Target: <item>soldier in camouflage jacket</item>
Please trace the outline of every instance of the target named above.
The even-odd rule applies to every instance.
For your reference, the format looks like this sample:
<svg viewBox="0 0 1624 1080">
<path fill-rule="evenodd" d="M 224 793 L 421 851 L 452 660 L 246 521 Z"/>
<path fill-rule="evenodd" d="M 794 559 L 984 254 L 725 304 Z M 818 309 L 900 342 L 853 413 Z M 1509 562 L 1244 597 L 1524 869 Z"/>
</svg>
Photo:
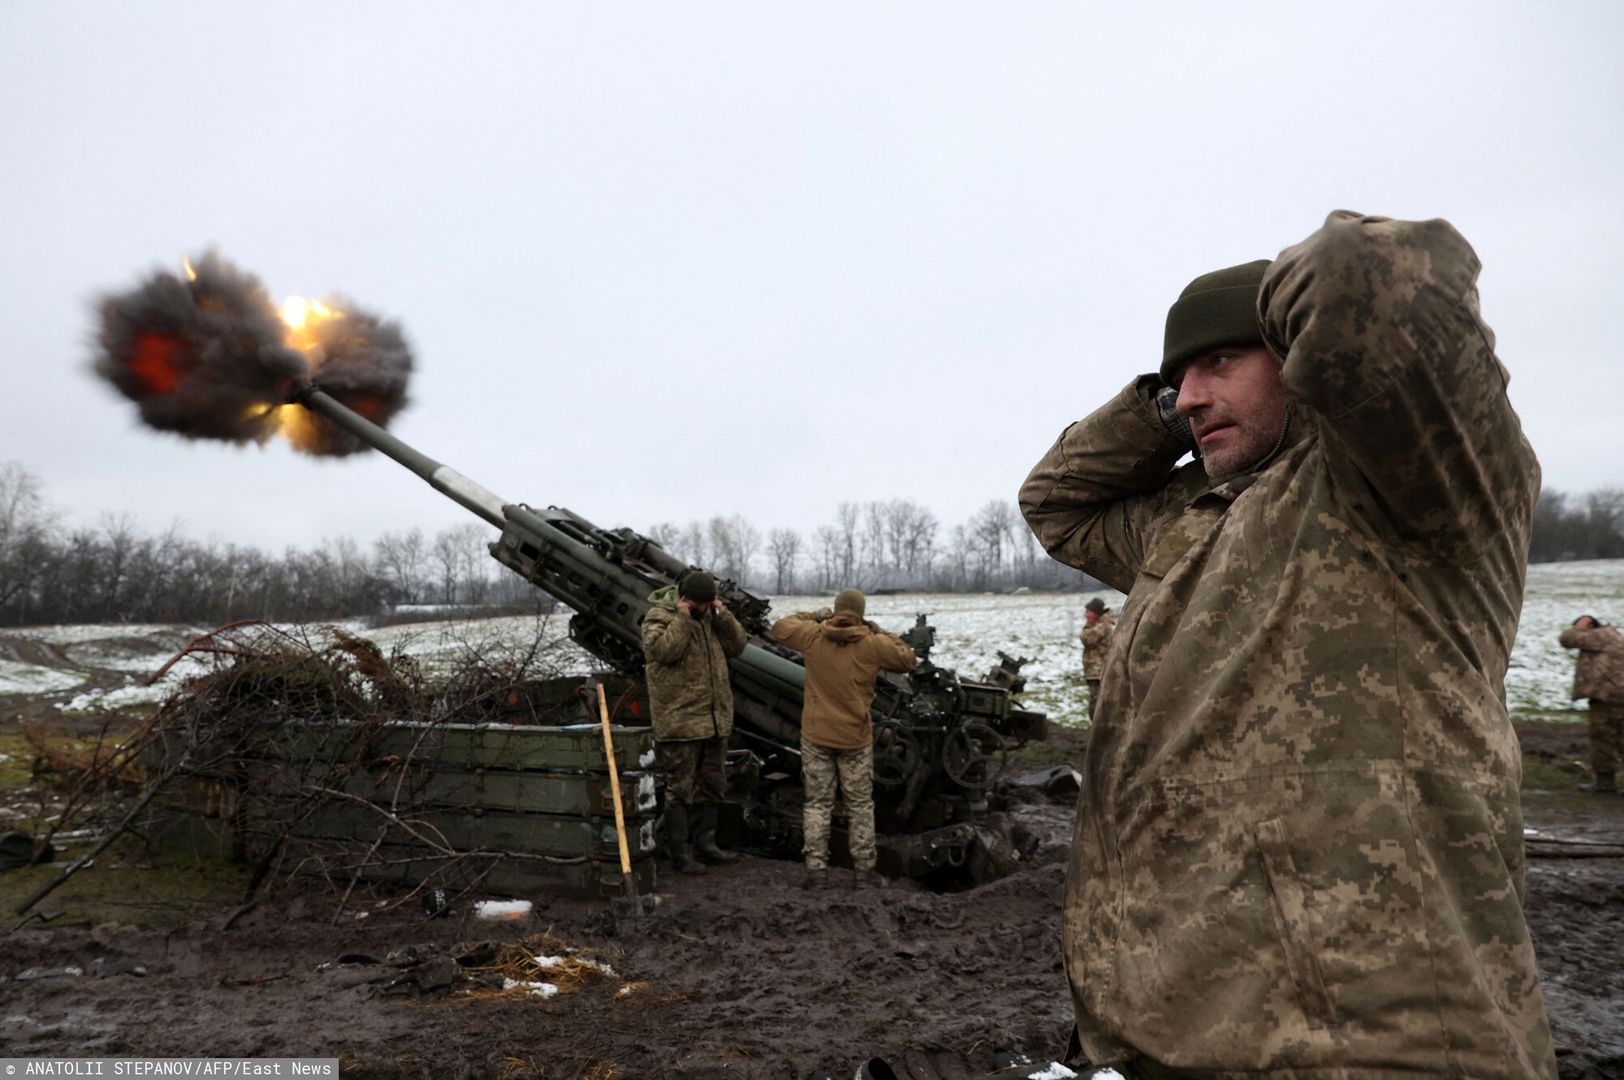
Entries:
<svg viewBox="0 0 1624 1080">
<path fill-rule="evenodd" d="M 1090 721 L 1094 719 L 1097 709 L 1105 661 L 1105 656 L 1115 624 L 1115 617 L 1101 599 L 1095 597 L 1085 607 L 1085 624 L 1079 635 L 1083 648 L 1083 665 L 1085 682 L 1089 693 L 1088 714 Z"/>
<path fill-rule="evenodd" d="M 659 767 L 665 778 L 665 840 L 674 867 L 681 873 L 703 873 L 699 860 L 717 864 L 732 861 L 733 855 L 719 848 L 716 841 L 719 806 L 726 798 L 725 753 L 733 725 L 733 704 L 728 659 L 741 655 L 748 644 L 748 633 L 718 599 L 715 581 L 710 575 L 696 570 L 684 576 L 677 586 L 664 587 L 649 596 L 651 607 L 644 617 L 641 631 L 645 668 Z"/>
<path fill-rule="evenodd" d="M 1603 624 L 1586 614 L 1560 633 L 1559 642 L 1564 648 L 1579 649 L 1571 698 L 1589 700 L 1589 732 L 1596 791 L 1617 793 L 1616 772 L 1620 756 L 1624 753 L 1624 634 L 1614 627 Z"/>
<path fill-rule="evenodd" d="M 1170 313 L 1162 374 L 1142 377 L 1065 432 L 1029 475 L 1019 497 L 1029 525 L 1053 556 L 1127 592 L 1103 680 L 1068 874 L 1062 938 L 1082 1042 L 1091 1058 L 1153 1075 L 1346 1077 L 1430 1074 L 1479 1077 L 1555 1076 L 1554 1053 L 1523 909 L 1519 747 L 1504 706 L 1503 681 L 1520 609 L 1539 468 L 1506 395 L 1507 376 L 1477 311 L 1477 256 L 1446 221 L 1404 222 L 1341 213 L 1276 259 L 1197 278 Z M 1272 381 L 1270 412 L 1227 409 L 1215 387 L 1238 377 Z M 1174 468 L 1193 443 L 1178 417 L 1193 421 L 1203 458 Z"/>
</svg>

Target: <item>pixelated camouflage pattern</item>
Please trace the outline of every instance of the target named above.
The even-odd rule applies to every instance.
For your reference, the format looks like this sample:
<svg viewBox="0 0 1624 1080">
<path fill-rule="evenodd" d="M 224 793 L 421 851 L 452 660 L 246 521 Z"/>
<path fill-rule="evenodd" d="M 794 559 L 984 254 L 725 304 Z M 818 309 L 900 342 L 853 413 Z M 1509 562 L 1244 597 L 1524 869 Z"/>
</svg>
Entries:
<svg viewBox="0 0 1624 1080">
<path fill-rule="evenodd" d="M 1260 325 L 1297 403 L 1281 448 L 1250 472 L 1210 482 L 1197 462 L 1173 471 L 1184 445 L 1157 420 L 1150 375 L 1065 432 L 1022 486 L 1021 508 L 1053 556 L 1126 592 L 1090 741 L 1066 890 L 1063 944 L 1082 1040 L 1093 1061 L 1118 1064 L 1143 1054 L 1169 1067 L 1212 1075 L 1553 1077 L 1555 1058 L 1522 905 L 1524 860 L 1518 747 L 1504 704 L 1503 680 L 1520 610 L 1539 467 L 1506 395 L 1506 377 L 1476 306 L 1477 257 L 1445 221 L 1410 223 L 1340 213 L 1270 266 L 1260 296 Z"/>
<path fill-rule="evenodd" d="M 1593 698 L 1588 705 L 1588 731 L 1591 753 L 1592 769 L 1597 773 L 1612 773 L 1618 770 L 1620 761 L 1624 759 L 1624 704 L 1615 704 L 1599 701 Z"/>
<path fill-rule="evenodd" d="M 642 621 L 641 634 L 653 727 L 656 740 L 687 740 L 729 736 L 733 726 L 733 700 L 727 660 L 743 653 L 749 636 L 735 616 L 726 610 L 699 620 L 676 609 L 676 587 L 667 586 L 649 595 L 652 606 Z"/>
<path fill-rule="evenodd" d="M 1564 648 L 1579 650 L 1571 697 L 1576 700 L 1586 698 L 1611 704 L 1624 705 L 1624 635 L 1614 626 L 1598 626 L 1590 628 L 1568 627 L 1560 633 L 1559 642 Z"/>
<path fill-rule="evenodd" d="M 668 802 L 686 805 L 725 802 L 727 789 L 726 766 L 726 737 L 718 736 L 712 738 L 656 741 L 656 766 L 662 776 Z"/>
<path fill-rule="evenodd" d="M 803 809 L 804 856 L 807 869 L 825 869 L 829 864 L 830 826 L 838 789 L 844 801 L 848 823 L 848 843 L 854 870 L 874 870 L 877 861 L 873 795 L 873 752 L 871 744 L 856 749 L 833 749 L 821 746 L 803 737 L 801 741 L 803 785 L 805 794 Z"/>
<path fill-rule="evenodd" d="M 1103 674 L 1106 653 L 1112 631 L 1115 625 L 1115 613 L 1107 612 L 1099 617 L 1094 626 L 1084 625 L 1079 634 L 1083 649 L 1083 666 L 1085 679 L 1099 680 Z"/>
</svg>

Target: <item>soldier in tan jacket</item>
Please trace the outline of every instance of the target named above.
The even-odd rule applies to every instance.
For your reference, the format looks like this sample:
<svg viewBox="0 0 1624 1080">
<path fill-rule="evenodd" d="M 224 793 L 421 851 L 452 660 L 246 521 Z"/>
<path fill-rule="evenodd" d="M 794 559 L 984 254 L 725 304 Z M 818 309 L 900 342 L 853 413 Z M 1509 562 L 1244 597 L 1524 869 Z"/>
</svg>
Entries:
<svg viewBox="0 0 1624 1080">
<path fill-rule="evenodd" d="M 1083 665 L 1085 682 L 1089 691 L 1088 714 L 1091 723 L 1095 716 L 1100 690 L 1100 682 L 1104 669 L 1105 655 L 1116 618 L 1100 598 L 1096 597 L 1089 600 L 1085 607 L 1085 624 L 1079 634 L 1083 648 Z"/>
<path fill-rule="evenodd" d="M 1404 222 L 1340 212 L 1281 256 L 1197 277 L 1168 312 L 1162 365 L 1068 428 L 1030 474 L 1019 496 L 1027 520 L 1049 553 L 1127 593 L 1103 676 L 1067 881 L 1062 938 L 1081 1040 L 1091 1059 L 1147 1075 L 1342 1077 L 1421 1075 L 1517 1078 L 1556 1075 L 1551 1037 L 1522 906 L 1524 864 L 1517 747 L 1502 690 L 1522 598 L 1539 468 L 1506 394 L 1507 375 L 1477 309 L 1477 256 L 1446 221 Z"/>
<path fill-rule="evenodd" d="M 1579 649 L 1572 692 L 1572 699 L 1589 698 L 1589 732 L 1595 781 L 1593 791 L 1617 794 L 1616 773 L 1620 756 L 1624 753 L 1624 636 L 1617 628 L 1603 624 L 1590 615 L 1583 615 L 1559 635 L 1559 642 L 1564 648 Z"/>
<path fill-rule="evenodd" d="M 733 700 L 727 659 L 741 655 L 748 643 L 748 632 L 718 599 L 715 579 L 701 571 L 691 571 L 677 583 L 650 594 L 651 607 L 643 619 L 641 633 L 658 764 L 665 778 L 665 839 L 674 868 L 685 875 L 705 872 L 699 859 L 716 865 L 735 858 L 717 846 L 716 835 L 719 808 L 726 796 L 725 754 L 733 723 Z"/>
<path fill-rule="evenodd" d="M 845 799 L 855 888 L 884 884 L 876 873 L 877 858 L 873 796 L 873 729 L 871 710 L 879 671 L 906 672 L 918 664 L 913 650 L 898 637 L 863 619 L 867 601 L 859 590 L 849 587 L 836 595 L 833 610 L 795 613 L 775 622 L 770 631 L 777 640 L 804 653 L 806 676 L 801 733 L 802 772 L 805 795 L 803 810 L 804 853 L 808 887 L 827 884 L 830 825 L 837 787 Z"/>
</svg>

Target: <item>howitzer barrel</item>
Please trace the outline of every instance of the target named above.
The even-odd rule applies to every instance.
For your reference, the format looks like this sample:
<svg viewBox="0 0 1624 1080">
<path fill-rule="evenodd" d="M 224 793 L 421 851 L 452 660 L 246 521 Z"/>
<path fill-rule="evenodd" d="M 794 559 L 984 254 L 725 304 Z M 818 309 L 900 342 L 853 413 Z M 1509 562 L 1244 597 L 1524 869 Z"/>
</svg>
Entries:
<svg viewBox="0 0 1624 1080">
<path fill-rule="evenodd" d="M 297 391 L 293 399 L 410 469 L 436 489 L 499 528 L 505 527 L 504 500 L 457 471 L 423 454 L 315 387 L 306 385 Z"/>
<path fill-rule="evenodd" d="M 306 384 L 292 398 L 413 471 L 439 491 L 503 531 L 503 539 L 491 547 L 494 557 L 577 612 L 571 631 L 577 642 L 631 677 L 641 675 L 639 623 L 648 608 L 647 593 L 673 581 L 687 568 L 664 551 L 649 552 L 645 538 L 604 532 L 568 511 L 553 509 L 541 511 L 505 500 L 452 468 L 425 455 L 319 389 Z M 753 704 L 761 736 L 780 746 L 795 746 L 805 673 L 802 666 L 753 644 L 728 665 Z"/>
</svg>

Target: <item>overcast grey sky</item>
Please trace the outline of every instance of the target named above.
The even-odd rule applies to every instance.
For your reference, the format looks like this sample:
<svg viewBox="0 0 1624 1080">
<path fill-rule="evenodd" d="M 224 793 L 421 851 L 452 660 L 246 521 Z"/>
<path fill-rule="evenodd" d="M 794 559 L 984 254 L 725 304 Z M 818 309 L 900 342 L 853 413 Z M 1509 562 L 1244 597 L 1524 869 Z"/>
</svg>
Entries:
<svg viewBox="0 0 1624 1080">
<path fill-rule="evenodd" d="M 1624 278 L 1624 4 L 953 4 L 29 3 L 0 4 L 0 355 L 5 377 L 0 459 L 22 461 L 80 524 L 107 510 L 202 537 L 280 546 L 467 521 L 462 511 L 377 454 L 334 462 L 301 457 L 284 444 L 243 449 L 143 431 L 132 407 L 87 374 L 93 298 L 211 246 L 264 279 L 275 295 L 341 293 L 402 323 L 418 359 L 411 406 L 393 425 L 400 436 L 513 500 L 566 506 L 607 527 L 741 512 L 762 528 L 825 524 L 840 499 L 915 498 L 951 525 L 1015 488 L 1058 431 L 1157 362 L 1166 305 L 1196 273 L 1278 252 L 1338 208 L 1453 221 L 1483 257 L 1482 302 L 1549 487 L 1580 491 L 1623 483 L 1617 300 Z"/>
</svg>

